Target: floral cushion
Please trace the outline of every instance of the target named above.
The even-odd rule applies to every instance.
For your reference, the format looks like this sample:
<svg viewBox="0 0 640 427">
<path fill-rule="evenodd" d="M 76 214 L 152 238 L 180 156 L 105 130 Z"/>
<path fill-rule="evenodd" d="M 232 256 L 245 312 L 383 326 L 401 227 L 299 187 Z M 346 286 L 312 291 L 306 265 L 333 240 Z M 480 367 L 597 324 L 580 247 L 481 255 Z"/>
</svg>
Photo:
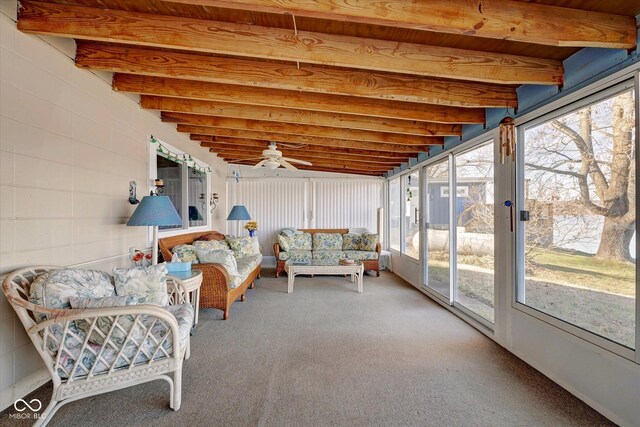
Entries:
<svg viewBox="0 0 640 427">
<path fill-rule="evenodd" d="M 374 251 L 364 251 L 351 250 L 347 251 L 344 251 L 347 258 L 357 261 L 370 260 L 374 260 L 378 259 L 378 254 Z"/>
<path fill-rule="evenodd" d="M 314 250 L 312 254 L 313 259 L 318 259 L 336 261 L 341 260 L 346 258 L 345 252 L 338 250 Z"/>
<path fill-rule="evenodd" d="M 215 250 L 197 249 L 197 254 L 201 263 L 210 263 L 221 264 L 226 270 L 228 275 L 232 277 L 239 275 L 237 263 L 234 254 L 230 249 L 220 250 Z"/>
<path fill-rule="evenodd" d="M 116 294 L 120 296 L 134 295 L 138 300 L 138 304 L 150 304 L 162 306 L 168 305 L 169 299 L 166 280 L 167 270 L 165 262 L 161 264 L 143 267 L 127 268 L 117 268 L 113 270 L 115 282 Z"/>
<path fill-rule="evenodd" d="M 74 297 L 95 298 L 115 296 L 115 288 L 111 276 L 104 272 L 95 270 L 67 269 L 60 269 L 47 272 L 37 277 L 32 283 L 30 287 L 30 295 L 29 299 L 32 303 L 49 308 L 60 309 L 70 308 L 70 298 Z M 36 321 L 40 322 L 46 319 L 47 316 L 41 313 L 36 313 Z"/>
<path fill-rule="evenodd" d="M 309 262 L 312 258 L 312 252 L 308 250 L 291 250 L 293 251 L 280 252 L 278 258 L 279 260 L 299 262 Z"/>
<path fill-rule="evenodd" d="M 295 234 L 288 236 L 282 235 L 278 235 L 278 243 L 283 251 L 304 250 L 312 250 L 312 237 L 310 233 L 301 233 L 299 234 Z"/>
<path fill-rule="evenodd" d="M 348 233 L 343 235 L 343 243 L 342 250 L 346 251 L 349 250 L 359 250 L 361 243 L 362 235 L 355 233 Z"/>
<path fill-rule="evenodd" d="M 259 243 L 257 237 L 241 237 L 237 238 L 227 238 L 226 241 L 236 257 L 240 258 L 253 255 L 256 255 L 260 253 Z"/>
<path fill-rule="evenodd" d="M 128 296 L 115 296 L 99 298 L 80 298 L 72 297 L 70 301 L 72 309 L 120 307 L 137 304 L 137 297 L 130 295 Z M 113 317 L 101 317 L 96 319 L 95 326 L 102 334 L 95 332 L 91 332 L 90 341 L 94 343 L 101 344 L 104 342 L 104 338 L 111 329 L 113 322 Z M 75 321 L 77 328 L 86 334 L 90 334 L 92 324 L 86 320 L 80 319 Z M 118 323 L 127 331 L 130 329 L 134 321 L 133 316 L 122 316 Z M 112 335 L 112 339 L 119 344 L 123 343 L 126 337 L 126 333 L 116 327 Z M 139 340 L 144 337 L 138 337 Z"/>
<path fill-rule="evenodd" d="M 232 288 L 236 288 L 240 286 L 248 277 L 262 261 L 262 255 L 260 254 L 239 258 L 237 260 L 238 272 L 238 276 L 233 277 L 230 286 Z"/>
<path fill-rule="evenodd" d="M 361 243 L 359 249 L 361 251 L 375 251 L 378 243 L 379 238 L 377 234 L 365 233 L 362 236 Z"/>
<path fill-rule="evenodd" d="M 224 240 L 214 240 L 202 241 L 198 240 L 192 243 L 196 250 L 198 249 L 213 250 L 226 250 L 230 249 L 229 244 Z"/>
<path fill-rule="evenodd" d="M 84 332 L 65 334 L 65 349 L 61 350 L 60 359 L 61 365 L 58 369 L 58 374 L 63 378 L 84 378 L 93 368 L 93 375 L 99 375 L 108 372 L 114 361 L 117 369 L 123 369 L 129 367 L 132 361 L 135 365 L 147 362 L 151 359 L 156 360 L 172 355 L 174 350 L 174 343 L 171 337 L 167 338 L 162 344 L 163 351 L 154 352 L 158 342 L 161 342 L 170 330 L 166 323 L 152 316 L 142 315 L 137 323 L 133 326 L 133 316 L 121 316 L 119 323 L 128 335 L 131 327 L 136 328 L 131 334 L 116 346 L 105 346 L 95 343 L 93 339 L 89 339 L 89 346 L 80 354 L 81 349 L 86 336 Z M 188 303 L 165 308 L 173 314 L 178 323 L 178 331 L 180 347 L 180 352 L 185 350 L 193 323 L 194 310 L 192 305 Z M 55 360 L 57 356 L 57 350 L 48 347 L 51 355 Z M 122 321 L 125 317 L 129 318 L 129 328 L 125 329 Z M 147 336 L 148 329 L 151 328 L 151 333 Z M 81 359 L 76 367 L 76 359 Z M 91 334 L 98 334 L 94 330 Z M 100 359 L 96 358 L 99 353 Z M 120 355 L 120 350 L 124 348 Z"/>
<path fill-rule="evenodd" d="M 172 248 L 171 251 L 172 254 L 176 254 L 178 258 L 178 262 L 190 262 L 193 264 L 197 264 L 198 262 L 196 251 L 196 247 L 194 245 L 180 244 L 182 245 L 177 245 Z"/>
<path fill-rule="evenodd" d="M 341 234 L 337 233 L 315 233 L 313 236 L 313 250 L 329 250 L 342 251 L 343 247 L 343 238 Z"/>
</svg>

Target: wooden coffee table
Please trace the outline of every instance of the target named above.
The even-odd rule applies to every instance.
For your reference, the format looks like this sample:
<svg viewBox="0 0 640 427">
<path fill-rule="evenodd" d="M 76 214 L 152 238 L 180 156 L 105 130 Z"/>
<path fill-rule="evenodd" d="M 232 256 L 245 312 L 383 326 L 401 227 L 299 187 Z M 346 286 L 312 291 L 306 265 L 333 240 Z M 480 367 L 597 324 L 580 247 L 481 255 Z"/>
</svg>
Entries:
<svg viewBox="0 0 640 427">
<path fill-rule="evenodd" d="M 349 275 L 352 283 L 357 281 L 357 293 L 363 293 L 363 280 L 364 268 L 362 262 L 356 262 L 352 265 L 341 265 L 338 261 L 322 260 L 313 260 L 308 263 L 287 262 L 285 265 L 288 277 L 288 293 L 293 293 L 293 286 L 296 275 L 304 274 L 309 275 Z"/>
</svg>

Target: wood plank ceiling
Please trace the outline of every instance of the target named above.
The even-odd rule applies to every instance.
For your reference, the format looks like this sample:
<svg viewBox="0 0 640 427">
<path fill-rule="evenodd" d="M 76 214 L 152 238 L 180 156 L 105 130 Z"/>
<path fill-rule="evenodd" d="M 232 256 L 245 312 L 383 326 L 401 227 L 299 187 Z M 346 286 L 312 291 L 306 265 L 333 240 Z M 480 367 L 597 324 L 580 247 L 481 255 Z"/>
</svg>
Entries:
<svg viewBox="0 0 640 427">
<path fill-rule="evenodd" d="M 162 121 L 176 123 L 178 132 L 190 133 L 190 138 L 231 163 L 254 165 L 270 140 L 277 142 L 284 155 L 314 163 L 307 169 L 377 176 L 443 142 L 445 136 L 460 136 L 462 124 L 485 124 L 485 108 L 517 108 L 516 86 L 523 84 L 562 85 L 563 79 L 562 61 L 582 47 L 634 49 L 636 42 L 635 14 L 640 13 L 640 0 L 617 2 L 562 0 L 385 0 L 61 0 L 44 2 L 21 0 L 18 23 L 20 31 L 77 39 L 76 66 L 114 72 L 113 90 L 141 94 L 141 107 L 160 111 Z"/>
</svg>

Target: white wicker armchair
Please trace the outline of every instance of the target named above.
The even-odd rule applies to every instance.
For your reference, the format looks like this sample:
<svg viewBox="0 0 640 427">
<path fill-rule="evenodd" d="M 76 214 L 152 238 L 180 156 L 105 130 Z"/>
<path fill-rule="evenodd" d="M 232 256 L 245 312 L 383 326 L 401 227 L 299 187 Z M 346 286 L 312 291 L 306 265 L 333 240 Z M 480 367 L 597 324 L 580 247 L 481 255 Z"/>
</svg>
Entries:
<svg viewBox="0 0 640 427">
<path fill-rule="evenodd" d="M 170 407 L 177 411 L 181 404 L 181 384 L 183 359 L 188 359 L 190 351 L 189 332 L 191 325 L 179 322 L 170 310 L 174 308 L 188 307 L 188 295 L 181 281 L 168 279 L 168 289 L 170 296 L 170 309 L 152 305 L 137 305 L 121 307 L 80 309 L 53 309 L 30 303 L 29 298 L 31 284 L 38 275 L 61 268 L 53 266 L 39 266 L 18 270 L 8 275 L 3 282 L 3 290 L 48 369 L 53 383 L 53 391 L 51 401 L 35 425 L 46 425 L 55 413 L 63 404 L 89 396 L 99 394 L 158 379 L 166 380 L 170 385 Z M 80 330 L 77 326 L 78 321 L 84 322 L 85 328 Z M 47 320 L 38 322 L 43 315 Z"/>
</svg>

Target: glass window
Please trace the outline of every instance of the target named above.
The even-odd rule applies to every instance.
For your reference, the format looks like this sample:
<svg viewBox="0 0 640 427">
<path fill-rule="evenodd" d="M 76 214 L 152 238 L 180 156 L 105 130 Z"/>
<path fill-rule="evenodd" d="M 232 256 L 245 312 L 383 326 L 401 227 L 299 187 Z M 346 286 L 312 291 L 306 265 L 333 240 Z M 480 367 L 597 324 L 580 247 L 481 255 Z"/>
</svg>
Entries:
<svg viewBox="0 0 640 427">
<path fill-rule="evenodd" d="M 187 196 L 189 201 L 188 205 L 189 217 L 189 226 L 194 227 L 206 225 L 208 201 L 206 196 L 207 186 L 207 174 L 188 166 L 188 189 Z"/>
<path fill-rule="evenodd" d="M 419 226 L 419 200 L 420 196 L 419 175 L 418 170 L 403 177 L 404 181 L 404 193 L 403 201 L 405 205 L 404 218 L 404 229 L 403 227 L 405 247 L 403 253 L 412 258 L 419 259 L 419 243 L 420 239 Z"/>
<path fill-rule="evenodd" d="M 492 323 L 494 322 L 494 163 L 493 142 L 455 156 L 456 186 L 455 202 L 456 212 L 456 264 L 457 290 L 455 298 L 456 302 Z"/>
<path fill-rule="evenodd" d="M 529 214 L 520 243 L 523 258 L 520 284 L 517 297 L 519 302 L 586 330 L 631 348 L 635 345 L 636 254 L 635 239 L 636 222 L 635 167 L 635 104 L 633 90 L 625 89 L 616 94 L 524 130 L 523 179 L 520 183 L 520 203 Z"/>
<path fill-rule="evenodd" d="M 401 209 L 400 202 L 401 204 L 400 191 L 400 178 L 396 178 L 389 181 L 389 228 L 390 248 L 400 252 L 400 244 L 401 238 L 400 233 Z"/>
<path fill-rule="evenodd" d="M 450 267 L 449 244 L 449 168 L 448 159 L 426 167 L 427 182 L 426 197 L 426 216 L 425 220 L 427 233 L 426 257 L 427 261 L 427 286 L 450 299 Z"/>
<path fill-rule="evenodd" d="M 181 218 L 183 218 L 182 209 L 182 167 L 181 163 L 175 162 L 157 154 L 157 178 L 164 180 L 164 186 L 162 194 L 169 197 Z M 159 227 L 160 230 L 173 229 L 178 229 L 183 228 L 181 224 L 174 226 L 163 226 Z"/>
</svg>

